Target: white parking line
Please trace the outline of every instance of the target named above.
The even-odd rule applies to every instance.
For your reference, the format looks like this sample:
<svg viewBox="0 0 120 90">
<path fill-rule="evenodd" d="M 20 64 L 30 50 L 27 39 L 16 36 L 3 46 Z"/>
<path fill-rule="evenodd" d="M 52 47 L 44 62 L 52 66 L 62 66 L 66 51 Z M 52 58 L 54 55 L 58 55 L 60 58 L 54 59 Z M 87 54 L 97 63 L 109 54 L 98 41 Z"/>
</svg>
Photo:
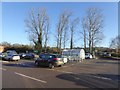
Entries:
<svg viewBox="0 0 120 90">
<path fill-rule="evenodd" d="M 16 72 L 13 72 L 16 74 L 30 79 L 37 81 L 44 83 L 48 83 L 46 81 L 40 80 L 26 75 Z"/>
<path fill-rule="evenodd" d="M 5 63 L 9 63 L 9 61 L 0 61 L 0 62 Z"/>
<path fill-rule="evenodd" d="M 64 73 L 74 73 L 72 72 L 64 71 L 58 70 L 56 70 L 56 71 Z"/>
<path fill-rule="evenodd" d="M 62 66 L 65 67 L 70 67 L 68 66 Z"/>
<path fill-rule="evenodd" d="M 100 76 L 94 76 L 92 77 L 103 79 L 107 80 L 111 80 L 112 79 Z"/>
<path fill-rule="evenodd" d="M 72 75 L 69 75 L 72 77 L 77 80 L 81 79 Z"/>
<path fill-rule="evenodd" d="M 47 70 L 58 71 L 56 72 L 68 73 L 74 73 L 72 72 L 66 71 L 55 69 L 47 69 Z"/>
<path fill-rule="evenodd" d="M 56 69 L 47 69 L 45 70 L 50 70 L 54 71 Z"/>
<path fill-rule="evenodd" d="M 6 71 L 6 69 L 2 68 L 0 68 L 0 70 L 2 70 Z"/>
</svg>

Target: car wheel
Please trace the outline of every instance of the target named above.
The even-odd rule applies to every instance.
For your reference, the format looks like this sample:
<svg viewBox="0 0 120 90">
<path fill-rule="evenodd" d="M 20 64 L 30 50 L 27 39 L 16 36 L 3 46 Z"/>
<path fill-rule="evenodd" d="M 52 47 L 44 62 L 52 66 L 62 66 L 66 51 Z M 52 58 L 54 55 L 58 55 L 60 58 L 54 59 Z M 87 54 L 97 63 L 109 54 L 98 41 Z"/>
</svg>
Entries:
<svg viewBox="0 0 120 90">
<path fill-rule="evenodd" d="M 54 65 L 50 63 L 49 64 L 49 68 L 52 69 L 54 68 Z"/>
<path fill-rule="evenodd" d="M 62 67 L 64 65 L 59 65 L 59 67 Z"/>
<path fill-rule="evenodd" d="M 35 66 L 39 66 L 39 64 L 36 60 L 35 65 Z"/>
</svg>

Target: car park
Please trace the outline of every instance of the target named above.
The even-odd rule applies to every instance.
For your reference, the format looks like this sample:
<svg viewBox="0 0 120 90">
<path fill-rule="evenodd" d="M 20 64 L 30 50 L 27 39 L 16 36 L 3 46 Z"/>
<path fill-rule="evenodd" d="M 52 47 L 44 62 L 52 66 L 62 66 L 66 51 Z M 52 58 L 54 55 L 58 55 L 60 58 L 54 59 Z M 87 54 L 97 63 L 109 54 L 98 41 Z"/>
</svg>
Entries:
<svg viewBox="0 0 120 90">
<path fill-rule="evenodd" d="M 64 63 L 62 58 L 60 57 L 62 56 L 51 54 L 40 54 L 39 59 L 38 57 L 35 61 L 35 65 L 38 66 L 48 66 L 49 68 L 53 68 L 58 66 L 62 66 Z"/>
</svg>

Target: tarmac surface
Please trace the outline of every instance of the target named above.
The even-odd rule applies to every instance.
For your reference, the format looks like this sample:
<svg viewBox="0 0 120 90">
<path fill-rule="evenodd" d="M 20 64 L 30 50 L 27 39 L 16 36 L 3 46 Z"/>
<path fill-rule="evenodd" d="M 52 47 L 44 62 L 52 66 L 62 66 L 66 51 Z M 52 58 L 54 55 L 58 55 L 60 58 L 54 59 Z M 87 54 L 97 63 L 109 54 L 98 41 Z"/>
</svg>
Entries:
<svg viewBox="0 0 120 90">
<path fill-rule="evenodd" d="M 98 60 L 92 59 L 88 59 L 81 62 L 72 61 L 68 63 L 61 67 L 55 67 L 54 69 L 50 69 L 47 67 L 36 67 L 34 64 L 34 60 L 27 60 L 21 59 L 21 60 L 13 62 L 5 61 L 0 61 L 1 64 L 2 62 L 2 67 L 0 67 L 0 69 L 2 72 L 2 88 L 118 88 L 120 80 L 120 76 L 118 72 L 118 67 L 120 63 L 120 62 L 116 60 L 112 60 L 96 59 Z"/>
</svg>

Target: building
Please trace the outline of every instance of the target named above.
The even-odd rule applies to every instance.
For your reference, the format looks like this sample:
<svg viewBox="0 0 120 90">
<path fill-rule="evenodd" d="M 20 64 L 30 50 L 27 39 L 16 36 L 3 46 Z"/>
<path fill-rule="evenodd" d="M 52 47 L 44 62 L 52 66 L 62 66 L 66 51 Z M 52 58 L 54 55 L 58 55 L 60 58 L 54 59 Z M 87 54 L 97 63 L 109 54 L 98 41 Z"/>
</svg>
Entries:
<svg viewBox="0 0 120 90">
<path fill-rule="evenodd" d="M 3 52 L 5 48 L 4 46 L 0 46 L 0 52 Z"/>
<path fill-rule="evenodd" d="M 66 49 L 62 51 L 62 55 L 70 60 L 73 60 L 71 61 L 76 60 L 81 60 L 85 59 L 85 53 L 84 49 Z"/>
</svg>

